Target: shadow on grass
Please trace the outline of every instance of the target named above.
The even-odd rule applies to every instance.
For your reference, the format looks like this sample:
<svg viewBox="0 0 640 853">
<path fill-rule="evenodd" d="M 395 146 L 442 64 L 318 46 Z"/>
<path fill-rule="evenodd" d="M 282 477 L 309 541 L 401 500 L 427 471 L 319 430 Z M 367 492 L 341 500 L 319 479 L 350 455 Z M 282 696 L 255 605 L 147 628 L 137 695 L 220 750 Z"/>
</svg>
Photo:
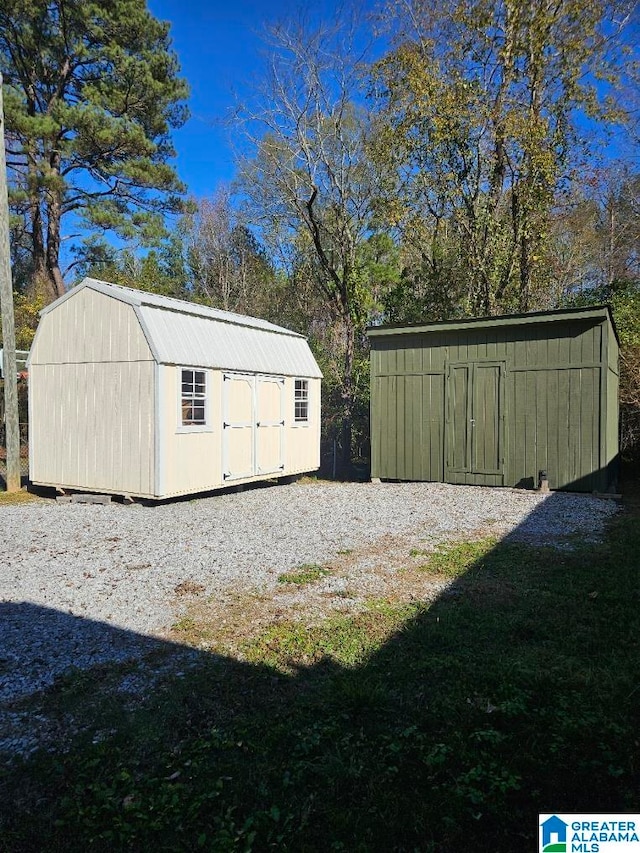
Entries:
<svg viewBox="0 0 640 853">
<path fill-rule="evenodd" d="M 40 712 L 68 729 L 72 718 L 85 724 L 61 754 L 36 753 L 28 760 L 8 765 L 0 777 L 0 851 L 161 850 L 414 851 L 511 851 L 533 849 L 539 812 L 638 811 L 640 714 L 639 585 L 640 526 L 636 518 L 617 521 L 606 543 L 569 549 L 536 548 L 531 541 L 452 547 L 424 567 L 457 578 L 435 604 L 375 602 L 364 613 L 310 626 L 278 624 L 243 649 L 244 661 L 193 651 L 179 676 L 170 668 L 144 689 L 144 702 L 130 700 L 145 665 L 129 664 L 62 675 L 40 698 Z M 91 643 L 137 648 L 142 643 L 149 668 L 169 659 L 183 648 L 41 609 L 26 614 L 33 644 L 41 644 L 44 671 L 56 657 L 47 647 L 54 622 L 54 645 L 76 644 L 80 654 Z M 570 513 L 570 499 L 551 496 L 525 523 L 527 536 L 535 538 L 537 512 L 546 525 L 557 501 L 559 514 Z M 5 644 L 5 676 L 18 676 Z M 19 699 L 8 710 L 17 715 L 26 707 Z"/>
</svg>

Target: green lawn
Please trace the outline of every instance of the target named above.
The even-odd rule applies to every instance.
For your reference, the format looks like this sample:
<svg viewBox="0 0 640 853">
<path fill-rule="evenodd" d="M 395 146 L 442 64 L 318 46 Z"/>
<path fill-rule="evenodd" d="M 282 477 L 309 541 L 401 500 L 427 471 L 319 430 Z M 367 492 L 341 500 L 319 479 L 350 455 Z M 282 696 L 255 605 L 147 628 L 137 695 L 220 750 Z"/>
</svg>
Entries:
<svg viewBox="0 0 640 853">
<path fill-rule="evenodd" d="M 422 569 L 456 579 L 448 593 L 432 605 L 376 600 L 359 616 L 333 618 L 310 628 L 298 623 L 278 623 L 244 645 L 237 659 L 205 654 L 198 669 L 182 678 L 170 680 L 137 711 L 91 705 L 96 685 L 88 675 L 53 691 L 48 701 L 79 708 L 85 700 L 93 715 L 107 714 L 113 732 L 95 744 L 88 735 L 64 755 L 40 755 L 0 775 L 0 851 L 192 851 L 442 851 L 478 853 L 535 849 L 538 813 L 640 811 L 640 590 L 639 586 L 640 520 L 627 515 L 616 522 L 606 544 L 565 552 L 486 542 L 440 550 Z"/>
</svg>

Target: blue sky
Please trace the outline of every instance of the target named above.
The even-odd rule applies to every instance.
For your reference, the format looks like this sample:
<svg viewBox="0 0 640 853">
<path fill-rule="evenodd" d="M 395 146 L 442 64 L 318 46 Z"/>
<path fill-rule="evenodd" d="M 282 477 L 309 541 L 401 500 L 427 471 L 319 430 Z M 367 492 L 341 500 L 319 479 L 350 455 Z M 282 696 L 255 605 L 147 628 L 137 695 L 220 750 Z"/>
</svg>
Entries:
<svg viewBox="0 0 640 853">
<path fill-rule="evenodd" d="M 219 184 L 233 180 L 234 168 L 232 144 L 233 126 L 224 124 L 239 97 L 261 77 L 263 43 L 260 36 L 265 24 L 297 16 L 302 11 L 330 22 L 336 9 L 345 4 L 339 0 L 207 0 L 147 0 L 150 10 L 157 18 L 170 22 L 174 50 L 178 56 L 182 71 L 191 88 L 190 106 L 191 118 L 182 129 L 172 134 L 177 153 L 176 166 L 181 179 L 186 183 L 190 194 L 200 198 L 213 195 Z M 627 37 L 631 45 L 638 30 L 637 12 Z M 619 155 L 618 142 L 605 147 L 605 157 Z M 363 9 L 372 9 L 376 0 L 360 0 Z"/>
<path fill-rule="evenodd" d="M 191 118 L 182 129 L 173 133 L 173 139 L 178 155 L 176 163 L 180 177 L 187 184 L 190 194 L 200 197 L 212 195 L 219 183 L 230 181 L 234 176 L 233 155 L 230 141 L 231 129 L 222 125 L 234 105 L 237 92 L 240 96 L 260 73 L 262 45 L 260 35 L 265 23 L 281 20 L 296 12 L 300 5 L 289 0 L 209 0 L 149 0 L 149 9 L 155 17 L 170 22 L 173 47 L 179 58 L 183 76 L 188 80 L 191 90 L 190 102 Z M 330 16 L 337 3 L 332 0 L 323 0 L 314 4 L 321 14 Z"/>
</svg>

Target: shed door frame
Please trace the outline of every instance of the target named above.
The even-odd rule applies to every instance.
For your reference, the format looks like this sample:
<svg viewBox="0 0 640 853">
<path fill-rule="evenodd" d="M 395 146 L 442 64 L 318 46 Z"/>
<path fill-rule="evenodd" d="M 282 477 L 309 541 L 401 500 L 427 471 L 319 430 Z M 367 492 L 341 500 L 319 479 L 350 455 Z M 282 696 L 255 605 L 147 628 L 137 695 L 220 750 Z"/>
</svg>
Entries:
<svg viewBox="0 0 640 853">
<path fill-rule="evenodd" d="M 277 474 L 282 474 L 284 467 L 284 437 L 285 415 L 285 382 L 284 377 L 271 375 L 257 375 L 256 380 L 254 399 L 255 440 L 255 450 L 254 457 L 256 461 L 256 475 Z M 280 402 L 278 419 L 267 420 L 262 415 L 259 404 L 260 398 L 260 385 L 267 383 L 275 384 L 279 390 Z M 260 432 L 277 432 L 278 458 L 275 465 L 267 465 L 263 468 L 260 449 L 261 445 L 260 438 Z"/>
<path fill-rule="evenodd" d="M 505 385 L 506 365 L 505 361 L 490 359 L 480 360 L 449 363 L 447 370 L 446 449 L 445 456 L 446 470 L 455 473 L 498 475 L 504 476 L 505 466 Z M 482 465 L 479 456 L 481 430 L 488 420 L 483 408 L 484 399 L 481 372 L 489 368 L 497 368 L 498 383 L 495 395 L 496 410 L 495 415 L 495 467 Z"/>
<path fill-rule="evenodd" d="M 254 476 L 256 466 L 255 425 L 255 412 L 256 408 L 255 391 L 255 376 L 251 374 L 224 372 L 222 384 L 222 412 L 223 416 L 222 457 L 222 472 L 223 480 L 228 481 L 239 479 L 243 479 Z M 251 454 L 246 470 L 238 471 L 231 471 L 231 444 L 233 440 L 232 433 L 239 431 L 246 432 L 249 429 L 251 434 Z M 233 382 L 245 382 L 249 385 L 251 396 L 251 417 L 247 420 L 238 420 L 231 418 L 232 404 L 230 397 L 230 391 Z"/>
<path fill-rule="evenodd" d="M 266 374 L 249 374 L 224 370 L 222 386 L 222 410 L 223 416 L 222 433 L 222 475 L 225 482 L 260 476 L 282 474 L 284 467 L 285 417 L 285 379 L 281 376 Z M 277 420 L 261 418 L 259 407 L 259 387 L 261 383 L 273 383 L 280 389 L 280 416 Z M 251 397 L 251 414 L 249 419 L 237 420 L 232 418 L 232 403 L 230 399 L 230 391 L 234 382 L 244 382 L 249 385 Z M 251 451 L 247 466 L 239 470 L 232 470 L 231 457 L 231 445 L 235 431 L 250 431 L 250 443 Z M 259 434 L 262 431 L 277 431 L 279 454 L 276 465 L 261 466 Z"/>
</svg>

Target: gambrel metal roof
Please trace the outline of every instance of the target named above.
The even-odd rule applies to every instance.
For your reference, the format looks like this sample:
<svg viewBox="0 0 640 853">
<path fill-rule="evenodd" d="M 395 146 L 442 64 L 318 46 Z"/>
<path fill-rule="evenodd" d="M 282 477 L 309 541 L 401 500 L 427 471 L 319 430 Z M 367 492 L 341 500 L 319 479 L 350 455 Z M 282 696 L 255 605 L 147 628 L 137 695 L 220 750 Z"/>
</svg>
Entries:
<svg viewBox="0 0 640 853">
<path fill-rule="evenodd" d="M 263 320 L 220 310 L 211 307 L 124 287 L 86 277 L 81 283 L 43 310 L 42 314 L 47 313 L 85 287 L 133 306 L 154 357 L 159 363 L 222 369 L 246 372 L 320 378 L 322 374 L 304 336 Z"/>
</svg>

